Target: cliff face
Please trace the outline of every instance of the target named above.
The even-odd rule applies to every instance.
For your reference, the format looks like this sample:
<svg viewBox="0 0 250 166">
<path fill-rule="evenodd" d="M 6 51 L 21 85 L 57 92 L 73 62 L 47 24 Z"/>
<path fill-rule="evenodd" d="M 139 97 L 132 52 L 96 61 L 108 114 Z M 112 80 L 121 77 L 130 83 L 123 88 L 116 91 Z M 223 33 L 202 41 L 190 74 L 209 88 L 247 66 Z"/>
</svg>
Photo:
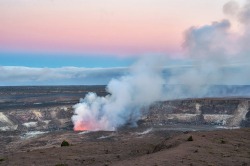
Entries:
<svg viewBox="0 0 250 166">
<path fill-rule="evenodd" d="M 79 102 L 79 99 L 85 96 L 89 92 L 95 92 L 99 96 L 103 96 L 107 95 L 106 86 L 56 86 L 52 87 L 48 86 L 36 87 L 26 86 L 28 87 L 0 87 L 0 131 L 17 131 L 54 130 L 58 130 L 63 129 L 72 130 L 73 126 L 71 119 L 73 112 L 72 106 Z M 206 124 L 211 125 L 219 125 L 227 127 L 250 126 L 250 98 L 205 98 L 201 99 L 189 99 L 165 101 L 155 103 L 145 111 L 141 119 L 137 124 L 149 126 L 156 125 L 174 124 L 178 123 L 198 125 Z"/>
<path fill-rule="evenodd" d="M 156 103 L 149 108 L 149 113 L 142 119 L 142 124 L 146 125 L 150 125 L 179 123 L 202 124 L 219 125 L 229 127 L 250 126 L 250 115 L 249 111 L 250 111 L 249 105 L 250 101 L 249 99 L 224 99 L 209 98 L 205 99 L 194 99 L 180 100 L 168 101 L 160 102 Z"/>
<path fill-rule="evenodd" d="M 70 119 L 73 113 L 73 109 L 69 106 L 56 106 L 56 107 L 34 108 L 27 109 L 21 110 L 10 110 L 2 112 L 0 112 L 0 130 L 4 131 L 15 130 L 25 131 L 32 130 L 49 130 L 68 129 L 72 129 L 73 127 L 72 123 Z"/>
<path fill-rule="evenodd" d="M 80 98 L 84 97 L 89 91 L 93 91 L 102 96 L 106 95 L 105 86 L 40 86 L 24 86 L 22 87 L 0 87 L 0 131 L 21 131 L 44 130 L 49 130 L 68 129 L 72 130 L 73 125 L 71 121 L 71 117 L 73 114 L 73 110 L 72 106 L 77 103 L 78 103 Z"/>
<path fill-rule="evenodd" d="M 178 100 L 158 102 L 151 106 L 147 112 L 138 123 L 139 125 L 152 126 L 164 125 L 180 123 L 186 124 L 199 125 L 218 125 L 226 127 L 231 127 L 250 126 L 250 100 L 246 99 L 188 99 L 184 100 Z M 62 105 L 58 106 L 54 106 L 36 108 L 16 109 L 10 110 L 6 110 L 0 113 L 0 131 L 10 131 L 16 130 L 21 131 L 44 130 L 58 130 L 63 129 L 72 130 L 73 126 L 71 121 L 71 117 L 73 114 L 73 110 L 71 105 Z"/>
</svg>

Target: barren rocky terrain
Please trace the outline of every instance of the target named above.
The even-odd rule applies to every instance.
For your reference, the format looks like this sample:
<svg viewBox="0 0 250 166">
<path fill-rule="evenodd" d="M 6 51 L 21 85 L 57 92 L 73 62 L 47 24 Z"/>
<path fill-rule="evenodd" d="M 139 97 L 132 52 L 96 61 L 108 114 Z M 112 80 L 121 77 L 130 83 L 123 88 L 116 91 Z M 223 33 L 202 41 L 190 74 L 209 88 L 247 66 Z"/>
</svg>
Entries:
<svg viewBox="0 0 250 166">
<path fill-rule="evenodd" d="M 236 165 L 243 166 L 250 165 L 250 97 L 212 98 L 205 98 L 159 101 L 142 110 L 143 114 L 136 127 L 131 128 L 128 126 L 119 128 L 117 131 L 98 131 L 92 132 L 88 131 L 78 132 L 74 132 L 71 117 L 73 114 L 73 105 L 79 102 L 79 99 L 85 96 L 88 92 L 93 91 L 102 96 L 106 95 L 105 86 L 67 86 L 63 87 L 0 87 L 0 165 L 94 165 L 211 165 Z M 60 147 L 63 140 L 69 141 L 70 146 L 64 147 Z"/>
<path fill-rule="evenodd" d="M 80 133 L 69 131 L 55 132 L 39 136 L 28 139 L 24 139 L 18 143 L 12 144 L 8 152 L 1 154 L 0 165 L 53 165 L 98 165 L 102 166 L 107 165 L 191 165 L 222 165 L 226 166 L 231 165 L 245 166 L 250 164 L 250 128 L 231 130 L 201 131 L 173 131 L 168 129 L 156 128 L 146 129 L 138 128 L 136 129 L 125 129 L 115 132 L 106 132 L 102 131 L 94 132 L 84 132 Z M 60 147 L 62 140 L 67 140 L 71 146 L 64 147 Z M 191 135 L 192 139 L 190 140 Z"/>
</svg>

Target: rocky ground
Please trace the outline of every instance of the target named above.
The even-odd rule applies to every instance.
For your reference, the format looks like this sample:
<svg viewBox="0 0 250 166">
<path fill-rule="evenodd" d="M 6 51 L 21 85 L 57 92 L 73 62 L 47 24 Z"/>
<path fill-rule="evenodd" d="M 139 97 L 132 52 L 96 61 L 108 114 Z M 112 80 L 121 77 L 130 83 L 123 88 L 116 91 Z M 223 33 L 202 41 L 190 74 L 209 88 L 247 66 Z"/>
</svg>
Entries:
<svg viewBox="0 0 250 166">
<path fill-rule="evenodd" d="M 89 92 L 94 92 L 101 96 L 106 96 L 105 86 L 47 86 L 39 87 L 25 86 L 23 87 L 0 87 L 0 131 L 18 131 L 25 132 L 41 130 L 46 131 L 66 129 L 71 130 L 73 126 L 71 119 L 74 111 L 73 106 L 79 102 L 79 99 L 84 97 Z M 169 125 L 179 123 L 183 124 L 210 125 L 218 125 L 230 127 L 250 127 L 250 97 L 228 97 L 226 98 L 205 98 L 174 100 L 168 100 L 154 103 L 148 108 L 142 109 L 143 115 L 138 123 L 138 124 L 148 127 L 162 125 Z"/>
<path fill-rule="evenodd" d="M 143 110 L 144 114 L 138 122 L 138 127 L 134 128 L 121 128 L 116 131 L 76 132 L 72 131 L 73 127 L 71 120 L 73 113 L 73 105 L 79 102 L 79 98 L 84 97 L 88 92 L 93 91 L 102 96 L 108 95 L 104 86 L 60 86 L 58 87 L 0 87 L 0 165 L 50 165 L 54 166 L 77 165 L 163 165 L 236 165 L 243 166 L 250 165 L 250 97 L 244 97 L 189 99 L 165 101 L 154 103 L 149 109 Z M 60 147 L 63 140 L 69 141 L 70 146 L 64 147 Z M 230 129 L 229 130 L 219 129 L 217 127 Z"/>
<path fill-rule="evenodd" d="M 132 129 L 124 129 L 114 132 L 101 131 L 95 132 L 85 132 L 61 131 L 54 132 L 30 138 L 23 138 L 22 140 L 10 143 L 5 152 L 0 154 L 0 165 L 50 165 L 54 166 L 73 165 L 98 165 L 102 166 L 107 165 L 148 165 L 152 166 L 161 165 L 222 165 L 229 166 L 227 165 L 245 166 L 250 165 L 250 128 L 230 130 L 194 131 L 173 131 L 167 128 L 136 128 Z M 61 142 L 66 139 L 70 144 L 70 146 L 61 147 Z"/>
</svg>

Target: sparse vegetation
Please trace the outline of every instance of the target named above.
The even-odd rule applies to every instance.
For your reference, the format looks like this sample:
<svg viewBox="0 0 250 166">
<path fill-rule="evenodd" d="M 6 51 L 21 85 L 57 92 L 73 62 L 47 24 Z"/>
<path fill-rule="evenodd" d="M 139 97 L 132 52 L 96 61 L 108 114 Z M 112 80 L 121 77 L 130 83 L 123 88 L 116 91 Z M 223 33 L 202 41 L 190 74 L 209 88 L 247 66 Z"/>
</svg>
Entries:
<svg viewBox="0 0 250 166">
<path fill-rule="evenodd" d="M 61 147 L 65 146 L 69 146 L 70 145 L 69 142 L 68 142 L 65 140 L 63 140 L 62 144 L 61 142 Z"/>
<path fill-rule="evenodd" d="M 227 142 L 223 139 L 221 139 L 220 142 L 221 144 L 225 144 Z"/>
<path fill-rule="evenodd" d="M 69 166 L 66 164 L 57 164 L 54 166 Z"/>
<path fill-rule="evenodd" d="M 189 141 L 193 141 L 193 137 L 192 136 L 188 136 L 190 137 L 186 140 Z"/>
</svg>

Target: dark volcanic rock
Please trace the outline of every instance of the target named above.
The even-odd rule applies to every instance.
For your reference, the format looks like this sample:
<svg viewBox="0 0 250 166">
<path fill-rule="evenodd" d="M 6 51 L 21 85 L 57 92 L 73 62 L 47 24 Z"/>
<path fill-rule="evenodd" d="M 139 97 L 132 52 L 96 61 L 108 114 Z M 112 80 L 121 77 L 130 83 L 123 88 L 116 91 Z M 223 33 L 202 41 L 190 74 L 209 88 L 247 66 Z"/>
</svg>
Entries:
<svg viewBox="0 0 250 166">
<path fill-rule="evenodd" d="M 46 130 L 46 131 L 67 129 L 72 130 L 73 126 L 71 119 L 73 112 L 72 106 L 79 102 L 79 99 L 84 97 L 89 92 L 95 92 L 102 97 L 108 94 L 105 90 L 105 86 L 60 86 L 56 87 L 0 87 L 0 131 L 11 131 L 16 130 L 23 131 Z M 169 124 L 176 124 L 180 123 L 185 124 L 200 125 L 204 124 L 213 125 L 220 125 L 229 127 L 250 126 L 249 99 L 247 98 L 205 98 L 201 99 L 189 99 L 165 101 L 155 103 L 147 110 L 142 110 L 143 114 L 142 118 L 138 121 L 138 125 L 143 126 L 159 126 Z"/>
<path fill-rule="evenodd" d="M 250 99 L 246 98 L 238 98 L 240 99 L 234 98 L 207 98 L 203 99 L 188 99 L 168 101 L 158 102 L 152 105 L 149 110 L 148 114 L 145 115 L 144 119 L 140 121 L 140 124 L 146 124 L 144 125 L 155 124 L 165 124 L 180 123 L 203 124 L 213 124 L 232 127 L 245 126 L 249 126 L 249 119 L 247 116 L 249 113 L 249 105 Z"/>
</svg>

